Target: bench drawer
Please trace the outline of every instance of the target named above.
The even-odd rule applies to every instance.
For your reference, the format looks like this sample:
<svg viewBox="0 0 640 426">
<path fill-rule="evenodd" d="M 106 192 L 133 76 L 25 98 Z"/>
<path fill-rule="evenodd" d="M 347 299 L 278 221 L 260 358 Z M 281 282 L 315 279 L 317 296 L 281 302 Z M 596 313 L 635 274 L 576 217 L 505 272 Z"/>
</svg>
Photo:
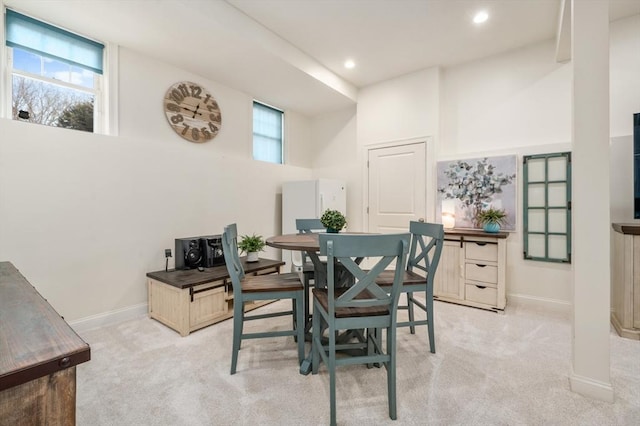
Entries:
<svg viewBox="0 0 640 426">
<path fill-rule="evenodd" d="M 467 300 L 485 304 L 493 306 L 497 306 L 497 289 L 493 287 L 484 287 L 466 283 L 466 287 L 465 298 Z"/>
<path fill-rule="evenodd" d="M 497 266 L 480 264 L 470 263 L 465 263 L 465 276 L 466 280 L 480 281 L 493 284 L 497 284 L 498 278 L 498 270 Z"/>
<path fill-rule="evenodd" d="M 494 243 L 476 242 L 465 242 L 465 255 L 466 259 L 489 261 L 494 261 L 494 262 L 498 260 L 498 245 Z"/>
</svg>

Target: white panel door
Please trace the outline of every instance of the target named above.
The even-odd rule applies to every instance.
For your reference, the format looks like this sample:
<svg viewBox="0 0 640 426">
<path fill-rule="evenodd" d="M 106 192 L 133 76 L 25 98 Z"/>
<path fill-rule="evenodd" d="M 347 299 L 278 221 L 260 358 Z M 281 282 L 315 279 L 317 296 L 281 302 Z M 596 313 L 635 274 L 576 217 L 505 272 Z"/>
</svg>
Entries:
<svg viewBox="0 0 640 426">
<path fill-rule="evenodd" d="M 368 214 L 369 232 L 384 233 L 404 232 L 408 231 L 410 221 L 424 220 L 426 209 L 426 165 L 425 142 L 372 149 L 368 150 Z"/>
</svg>

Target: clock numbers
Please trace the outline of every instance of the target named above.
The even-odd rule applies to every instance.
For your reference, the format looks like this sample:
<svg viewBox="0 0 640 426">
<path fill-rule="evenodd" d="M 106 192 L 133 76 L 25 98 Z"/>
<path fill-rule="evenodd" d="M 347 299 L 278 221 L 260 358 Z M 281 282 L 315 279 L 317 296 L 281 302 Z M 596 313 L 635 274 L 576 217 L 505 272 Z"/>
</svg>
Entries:
<svg viewBox="0 0 640 426">
<path fill-rule="evenodd" d="M 182 115 L 181 114 L 177 114 L 172 117 L 171 116 L 171 121 L 173 124 L 177 124 L 183 121 L 184 119 Z"/>
<path fill-rule="evenodd" d="M 203 104 L 207 104 L 207 103 L 211 97 L 210 94 L 206 94 L 206 96 L 203 102 L 205 103 Z"/>
<path fill-rule="evenodd" d="M 218 132 L 218 127 L 217 127 L 212 123 L 210 121 L 209 126 L 210 129 L 214 134 Z"/>
<path fill-rule="evenodd" d="M 194 85 L 192 85 L 191 88 L 191 96 L 195 98 L 201 99 L 202 88 L 198 86 Z"/>
<path fill-rule="evenodd" d="M 191 96 L 190 95 L 187 85 L 183 83 L 178 86 L 178 89 L 183 97 Z"/>
<path fill-rule="evenodd" d="M 199 130 L 197 128 L 193 128 L 191 132 L 192 134 L 192 138 L 196 141 L 200 140 L 199 139 Z"/>
<path fill-rule="evenodd" d="M 181 133 L 181 135 L 185 136 L 187 133 L 190 127 L 189 125 L 185 123 L 184 128 Z"/>
<path fill-rule="evenodd" d="M 167 103 L 166 108 L 167 109 L 170 111 L 179 112 L 181 111 L 181 109 L 178 105 L 171 103 Z"/>
<path fill-rule="evenodd" d="M 205 140 L 206 139 L 210 139 L 212 136 L 212 134 L 208 131 L 206 127 L 203 127 L 200 129 Z"/>
<path fill-rule="evenodd" d="M 173 89 L 170 96 L 172 100 L 178 104 L 182 103 L 183 99 L 184 101 L 184 97 L 181 93 L 181 92 L 176 89 Z"/>
</svg>

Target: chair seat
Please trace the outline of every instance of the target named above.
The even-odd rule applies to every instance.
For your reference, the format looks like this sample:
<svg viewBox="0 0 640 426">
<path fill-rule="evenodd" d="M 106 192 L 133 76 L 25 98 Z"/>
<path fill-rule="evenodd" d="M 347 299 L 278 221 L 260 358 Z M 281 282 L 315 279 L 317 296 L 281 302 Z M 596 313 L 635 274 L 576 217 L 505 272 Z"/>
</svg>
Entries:
<svg viewBox="0 0 640 426">
<path fill-rule="evenodd" d="M 241 282 L 242 286 L 242 291 L 248 293 L 268 292 L 279 291 L 292 291 L 303 290 L 303 286 L 297 273 L 287 273 L 285 274 L 276 274 L 252 276 L 245 276 L 245 279 Z"/>
<path fill-rule="evenodd" d="M 389 309 L 385 306 L 375 306 L 371 307 L 360 307 L 336 308 L 336 318 L 345 318 L 371 316 L 381 316 L 389 314 Z M 329 307 L 328 292 L 326 289 L 313 288 L 313 293 L 315 297 L 324 309 L 328 311 Z M 354 299 L 370 299 L 375 297 L 367 290 L 365 290 L 357 295 Z M 337 299 L 342 294 L 349 289 L 343 288 L 337 288 L 334 294 Z"/>
<path fill-rule="evenodd" d="M 426 278 L 412 271 L 405 271 L 402 280 L 403 284 L 407 285 L 420 284 L 426 284 L 427 280 Z M 393 282 L 394 275 L 394 271 L 386 270 L 381 273 L 376 279 L 376 283 L 381 286 L 392 286 Z"/>
</svg>

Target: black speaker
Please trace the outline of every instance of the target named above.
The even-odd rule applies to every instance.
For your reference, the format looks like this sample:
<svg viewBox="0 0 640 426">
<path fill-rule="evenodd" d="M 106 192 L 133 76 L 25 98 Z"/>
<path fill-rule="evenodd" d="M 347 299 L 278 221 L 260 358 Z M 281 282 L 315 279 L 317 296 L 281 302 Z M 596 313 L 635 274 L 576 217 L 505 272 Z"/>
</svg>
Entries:
<svg viewBox="0 0 640 426">
<path fill-rule="evenodd" d="M 191 269 L 203 266 L 203 251 L 201 247 L 201 242 L 200 237 L 195 237 L 191 238 L 183 238 L 175 239 L 175 269 Z"/>
<path fill-rule="evenodd" d="M 207 268 L 221 265 L 225 265 L 224 255 L 223 251 L 221 235 L 213 235 L 211 236 L 206 236 L 200 237 L 200 242 L 203 255 L 203 262 L 202 266 Z"/>
</svg>

